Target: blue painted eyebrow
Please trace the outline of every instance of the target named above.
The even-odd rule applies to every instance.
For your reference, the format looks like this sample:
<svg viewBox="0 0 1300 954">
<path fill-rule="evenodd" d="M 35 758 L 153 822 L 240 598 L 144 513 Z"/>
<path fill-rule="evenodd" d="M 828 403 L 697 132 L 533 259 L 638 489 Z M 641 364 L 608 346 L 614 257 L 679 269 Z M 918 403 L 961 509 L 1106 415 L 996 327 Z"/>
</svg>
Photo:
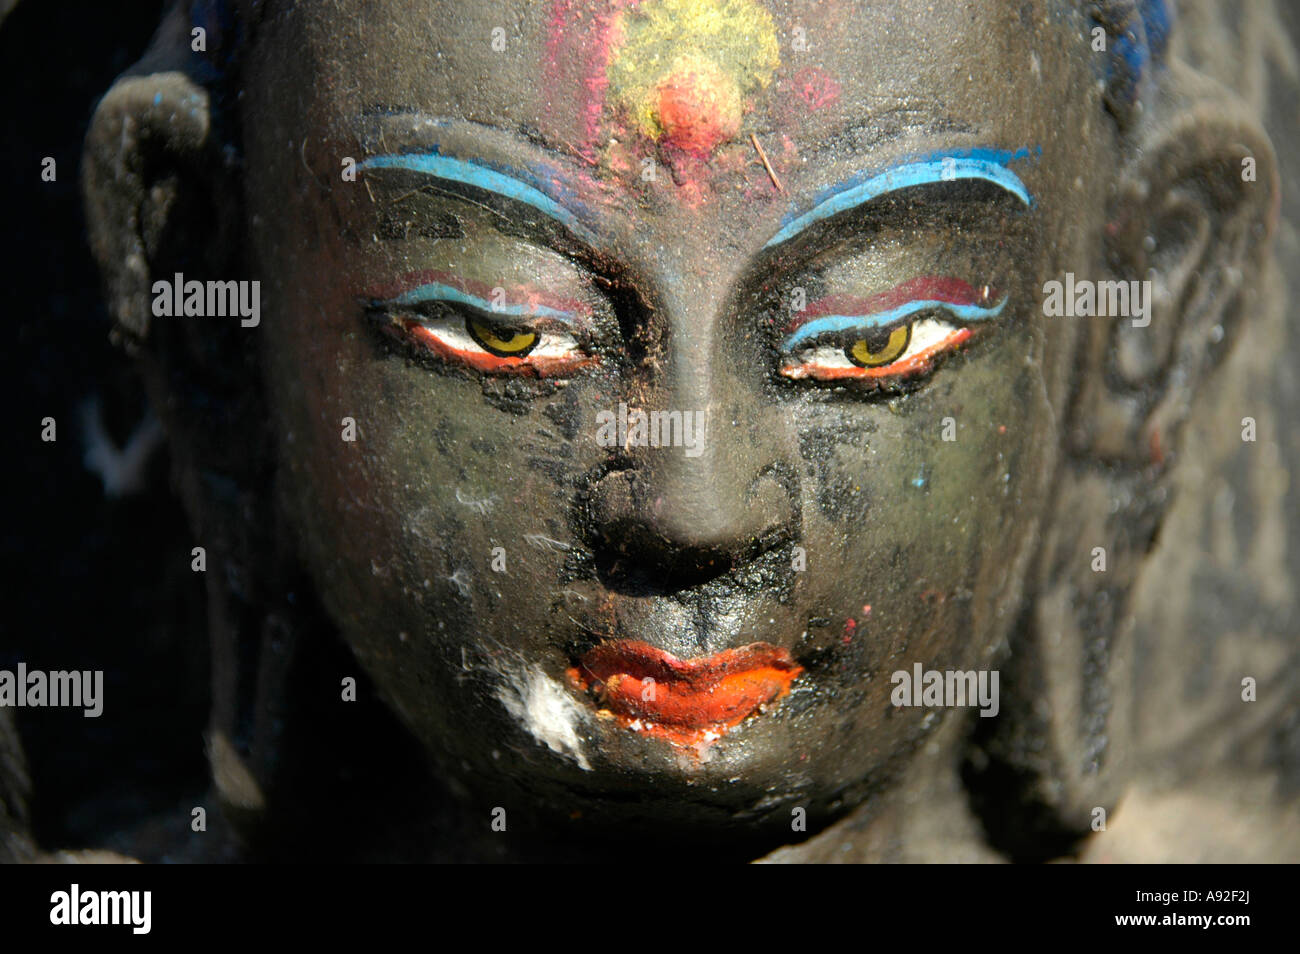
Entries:
<svg viewBox="0 0 1300 954">
<path fill-rule="evenodd" d="M 549 317 L 568 324 L 576 324 L 576 317 L 572 312 L 558 310 L 542 305 L 494 305 L 486 300 L 443 283 L 431 282 L 415 287 L 387 300 L 385 304 L 397 306 L 408 306 L 427 301 L 454 301 L 470 305 L 486 312 L 514 316 Z"/>
<path fill-rule="evenodd" d="M 896 165 L 863 181 L 857 177 L 831 189 L 831 195 L 819 202 L 810 210 L 787 220 L 783 226 L 763 247 L 770 248 L 785 242 L 816 222 L 884 195 L 909 187 L 965 179 L 976 179 L 990 182 L 1009 192 L 1027 206 L 1033 206 L 1033 198 L 1019 177 L 1006 166 L 1006 162 L 1027 156 L 1028 149 L 1011 154 L 986 150 L 974 150 L 964 155 L 937 155 Z"/>
<path fill-rule="evenodd" d="M 536 188 L 507 174 L 472 161 L 456 159 L 431 152 L 374 156 L 358 164 L 358 168 L 397 168 L 421 173 L 436 178 L 472 186 L 527 204 L 560 223 L 587 241 L 592 241 L 593 237 L 572 212 Z"/>
<path fill-rule="evenodd" d="M 987 307 L 969 304 L 957 304 L 935 300 L 915 300 L 885 311 L 867 315 L 828 315 L 811 320 L 789 335 L 782 343 L 782 350 L 791 350 L 801 342 L 825 333 L 855 329 L 869 329 L 891 323 L 914 313 L 931 309 L 943 309 L 962 321 L 975 321 L 998 317 L 1004 308 L 1008 299 L 1004 298 L 995 307 Z"/>
</svg>

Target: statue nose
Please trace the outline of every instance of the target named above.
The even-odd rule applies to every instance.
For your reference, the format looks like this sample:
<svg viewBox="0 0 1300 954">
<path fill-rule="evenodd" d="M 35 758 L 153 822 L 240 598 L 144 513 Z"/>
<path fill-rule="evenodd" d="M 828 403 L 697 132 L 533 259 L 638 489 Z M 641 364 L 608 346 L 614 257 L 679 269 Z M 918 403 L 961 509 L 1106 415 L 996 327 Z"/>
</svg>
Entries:
<svg viewBox="0 0 1300 954">
<path fill-rule="evenodd" d="M 731 282 L 710 274 L 705 265 L 684 263 L 682 251 L 655 285 L 659 317 L 668 333 L 659 360 L 648 364 L 626 387 L 639 398 L 619 405 L 614 446 L 589 499 L 592 542 L 601 577 L 610 587 L 649 594 L 678 592 L 727 574 L 793 538 L 798 520 L 797 439 L 785 408 L 771 401 L 764 388 L 763 355 L 754 349 L 755 336 L 742 333 L 744 309 L 727 297 Z M 675 430 L 687 440 L 666 440 Z M 648 417 L 634 423 L 634 411 Z"/>
<path fill-rule="evenodd" d="M 616 453 L 613 466 L 595 485 L 590 499 L 595 548 L 599 569 L 610 586 L 646 592 L 675 592 L 708 581 L 743 565 L 791 538 L 796 508 L 789 477 L 795 469 L 782 466 L 776 439 L 780 426 L 692 408 L 705 419 L 695 447 L 642 445 L 630 424 L 627 439 Z"/>
<path fill-rule="evenodd" d="M 743 478 L 729 467 L 691 462 L 677 465 L 654 465 L 614 470 L 598 481 L 591 499 L 598 566 L 610 583 L 634 589 L 674 592 L 703 583 L 743 565 L 791 538 L 793 508 L 788 491 L 773 473 Z"/>
</svg>

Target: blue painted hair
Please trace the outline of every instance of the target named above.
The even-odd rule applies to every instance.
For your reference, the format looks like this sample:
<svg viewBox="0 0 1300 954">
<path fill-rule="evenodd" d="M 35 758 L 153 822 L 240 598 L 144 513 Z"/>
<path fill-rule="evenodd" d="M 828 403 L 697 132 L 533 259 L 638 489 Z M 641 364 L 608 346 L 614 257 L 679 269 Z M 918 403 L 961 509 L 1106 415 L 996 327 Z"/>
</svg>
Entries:
<svg viewBox="0 0 1300 954">
<path fill-rule="evenodd" d="M 1091 20 L 1105 30 L 1107 37 L 1107 54 L 1104 70 L 1106 86 L 1105 98 L 1108 109 L 1124 129 L 1133 121 L 1138 103 L 1154 81 L 1154 77 L 1164 65 L 1172 18 L 1167 0 L 1092 0 Z"/>
</svg>

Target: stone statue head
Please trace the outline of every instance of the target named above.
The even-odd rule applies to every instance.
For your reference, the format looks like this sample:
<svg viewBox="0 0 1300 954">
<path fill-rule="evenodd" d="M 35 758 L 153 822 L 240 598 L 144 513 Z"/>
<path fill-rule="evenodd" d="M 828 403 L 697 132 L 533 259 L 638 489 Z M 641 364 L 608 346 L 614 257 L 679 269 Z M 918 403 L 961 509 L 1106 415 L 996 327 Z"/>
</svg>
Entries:
<svg viewBox="0 0 1300 954">
<path fill-rule="evenodd" d="M 1159 528 L 1187 407 L 1252 309 L 1279 192 L 1272 150 L 1259 122 L 1170 46 L 1179 24 L 1162 0 L 870 4 L 856 0 L 552 0 L 499 5 L 436 0 L 178 3 L 144 59 L 100 103 L 85 150 L 91 229 L 123 343 L 135 354 L 174 444 L 177 482 L 207 555 L 216 697 L 209 748 L 220 794 L 250 818 L 284 808 L 285 727 L 308 710 L 347 720 L 347 677 L 378 696 L 483 824 L 497 805 L 565 836 L 666 831 L 753 854 L 795 840 L 790 819 L 802 809 L 810 832 L 885 795 L 930 746 L 957 765 L 975 747 L 970 784 L 996 777 L 1034 826 L 1071 834 L 1123 784 L 1124 596 Z M 997 673 L 996 698 L 981 711 L 899 703 L 895 673 L 923 670 Z M 258 320 L 185 313 L 189 281 L 257 282 Z M 335 666 L 300 663 L 338 634 L 354 655 Z"/>
</svg>

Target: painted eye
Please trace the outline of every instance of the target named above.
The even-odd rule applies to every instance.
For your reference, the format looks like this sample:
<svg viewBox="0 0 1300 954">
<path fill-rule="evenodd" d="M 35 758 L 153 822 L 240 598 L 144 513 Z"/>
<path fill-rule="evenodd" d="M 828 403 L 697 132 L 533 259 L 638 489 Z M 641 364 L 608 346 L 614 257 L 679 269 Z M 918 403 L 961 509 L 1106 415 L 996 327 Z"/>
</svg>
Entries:
<svg viewBox="0 0 1300 954">
<path fill-rule="evenodd" d="M 471 317 L 466 317 L 466 330 L 474 341 L 491 354 L 503 357 L 522 357 L 530 353 L 540 341 L 540 334 L 530 331 L 520 331 L 496 328 L 487 322 Z"/>
<path fill-rule="evenodd" d="M 780 373 L 789 379 L 831 382 L 859 380 L 881 385 L 930 372 L 938 358 L 957 348 L 974 335 L 982 322 L 990 322 L 1001 314 L 1007 302 L 1005 295 L 999 300 L 988 286 L 977 289 L 958 279 L 937 276 L 922 276 L 882 293 L 865 298 L 830 296 L 808 304 L 807 312 L 789 327 L 779 348 L 782 358 Z"/>
<path fill-rule="evenodd" d="M 574 335 L 547 322 L 537 329 L 502 324 L 475 313 L 465 315 L 458 310 L 448 309 L 443 315 L 414 318 L 398 314 L 391 316 L 392 326 L 404 340 L 450 364 L 459 364 L 481 372 L 493 374 L 521 374 L 542 377 L 557 377 L 572 373 L 596 360 L 583 349 Z"/>
<path fill-rule="evenodd" d="M 462 281 L 441 272 L 419 272 L 406 276 L 396 289 L 384 288 L 371 297 L 366 310 L 385 332 L 424 355 L 434 357 L 449 365 L 457 365 L 488 374 L 515 374 L 561 378 L 597 361 L 578 340 L 585 319 L 584 304 L 555 298 L 539 290 L 525 289 L 502 301 L 498 290 L 468 286 Z"/>
<path fill-rule="evenodd" d="M 820 381 L 871 380 L 881 383 L 924 373 L 931 369 L 935 359 L 959 346 L 973 334 L 972 329 L 926 314 L 886 329 L 851 328 L 843 331 L 819 335 L 802 347 L 788 350 L 780 370 L 782 375 L 789 378 Z"/>
<path fill-rule="evenodd" d="M 872 368 L 890 364 L 905 352 L 911 336 L 911 322 L 886 332 L 867 336 L 851 342 L 845 348 L 846 355 L 851 362 L 860 367 Z"/>
</svg>

